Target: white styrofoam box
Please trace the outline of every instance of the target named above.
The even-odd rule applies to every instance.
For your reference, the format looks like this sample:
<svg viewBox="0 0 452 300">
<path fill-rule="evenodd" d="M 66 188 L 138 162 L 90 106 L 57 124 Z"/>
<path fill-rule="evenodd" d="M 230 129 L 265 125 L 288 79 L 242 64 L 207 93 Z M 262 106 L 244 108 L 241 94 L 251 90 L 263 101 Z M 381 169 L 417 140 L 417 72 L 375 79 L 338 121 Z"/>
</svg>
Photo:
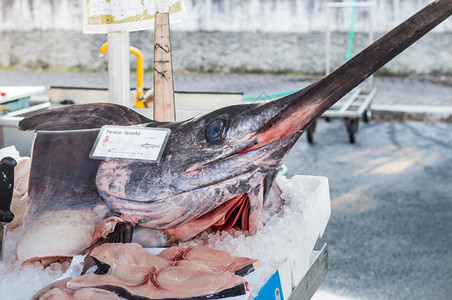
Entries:
<svg viewBox="0 0 452 300">
<path fill-rule="evenodd" d="M 291 268 L 293 288 L 299 283 L 309 269 L 310 263 L 310 255 L 314 247 L 317 240 L 322 236 L 324 232 L 331 213 L 328 179 L 326 177 L 314 176 L 305 176 L 299 175 L 293 177 L 291 180 L 298 184 L 310 189 L 314 196 L 311 200 L 314 200 L 305 211 L 303 223 L 300 231 L 293 234 L 298 234 L 300 238 L 298 244 L 293 253 L 289 258 Z"/>
</svg>

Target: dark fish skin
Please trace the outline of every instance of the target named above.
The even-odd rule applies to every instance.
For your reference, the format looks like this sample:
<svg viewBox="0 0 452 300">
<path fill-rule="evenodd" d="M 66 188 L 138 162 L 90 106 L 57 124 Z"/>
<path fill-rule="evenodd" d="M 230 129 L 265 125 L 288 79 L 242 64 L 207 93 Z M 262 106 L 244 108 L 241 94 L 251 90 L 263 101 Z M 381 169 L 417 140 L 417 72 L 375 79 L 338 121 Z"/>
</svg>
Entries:
<svg viewBox="0 0 452 300">
<path fill-rule="evenodd" d="M 355 87 L 452 14 L 452 0 L 437 0 L 391 31 L 332 73 L 300 91 L 280 99 L 266 103 L 237 105 L 219 109 L 204 116 L 182 122 L 170 123 L 153 122 L 133 111 L 111 104 L 93 104 L 57 110 L 26 118 L 18 124 L 21 129 L 65 130 L 74 128 L 82 131 L 86 128 L 98 128 L 106 124 L 132 125 L 137 124 L 171 129 L 171 134 L 161 160 L 158 164 L 113 159 L 100 162 L 95 180 L 96 192 L 114 213 L 137 216 L 139 226 L 149 228 L 159 241 L 166 238 L 164 230 L 185 224 L 201 216 L 237 195 L 248 194 L 250 203 L 249 218 L 249 231 L 255 234 L 262 225 L 265 207 L 273 207 L 266 202 L 275 178 L 284 158 L 300 136 L 313 121 Z M 68 162 L 72 168 L 77 168 L 77 162 Z"/>
<path fill-rule="evenodd" d="M 234 287 L 218 292 L 218 293 L 199 296 L 182 298 L 166 298 L 162 299 L 150 298 L 143 296 L 136 295 L 132 294 L 124 288 L 117 286 L 108 285 L 100 286 L 98 288 L 111 291 L 116 293 L 125 299 L 130 300 L 201 300 L 220 299 L 242 295 L 246 294 L 246 288 L 244 284 L 241 284 Z"/>
<path fill-rule="evenodd" d="M 99 130 L 84 130 L 83 132 L 77 131 L 63 131 L 59 132 L 39 131 L 35 137 L 29 187 L 28 193 L 33 199 L 33 203 L 38 206 L 47 205 L 54 209 L 63 209 L 69 206 L 78 206 L 82 207 L 87 203 L 92 202 L 96 198 L 96 191 L 92 184 L 94 178 L 93 174 L 97 169 L 100 161 L 83 159 L 89 154 L 89 148 L 83 146 L 86 144 L 92 144 L 97 136 Z M 50 198 L 61 197 L 61 199 L 69 199 L 68 195 L 73 198 L 71 203 L 55 201 L 51 206 L 48 202 Z M 71 161 L 77 162 L 79 168 L 74 168 L 74 165 L 67 163 Z M 27 213 L 35 213 L 34 207 L 30 206 Z"/>
<path fill-rule="evenodd" d="M 59 109 L 50 110 L 40 114 L 33 115 L 32 117 L 21 120 L 18 126 L 19 130 L 55 130 L 55 124 L 58 124 L 58 130 L 94 129 L 99 128 L 99 124 L 110 125 L 115 125 L 138 124 L 150 122 L 151 120 L 141 115 L 136 113 L 131 109 L 123 106 L 119 106 L 111 104 L 104 104 L 104 107 L 88 105 L 79 105 L 62 108 L 61 110 L 65 111 L 63 120 Z M 97 117 L 94 119 L 86 118 L 87 114 Z M 106 106 L 110 109 L 105 109 Z"/>
</svg>

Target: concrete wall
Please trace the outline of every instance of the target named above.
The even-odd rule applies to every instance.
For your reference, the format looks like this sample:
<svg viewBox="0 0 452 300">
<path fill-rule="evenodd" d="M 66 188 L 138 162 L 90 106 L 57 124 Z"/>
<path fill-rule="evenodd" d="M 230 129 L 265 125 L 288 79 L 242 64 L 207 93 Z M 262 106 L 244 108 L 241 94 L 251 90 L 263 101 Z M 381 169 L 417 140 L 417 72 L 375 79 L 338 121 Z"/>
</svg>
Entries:
<svg viewBox="0 0 452 300">
<path fill-rule="evenodd" d="M 309 74 L 319 74 L 325 71 L 325 35 L 326 21 L 325 0 L 185 0 L 188 19 L 172 26 L 173 66 L 175 71 L 230 72 L 293 72 Z M 106 69 L 106 58 L 99 59 L 97 52 L 101 44 L 106 41 L 106 35 L 85 35 L 81 34 L 83 19 L 83 0 L 0 0 L 0 67 L 15 68 L 89 69 L 93 70 Z M 383 72 L 396 75 L 417 74 L 452 74 L 452 53 L 450 49 L 452 42 L 452 18 L 451 17 L 384 68 Z M 374 18 L 370 22 L 368 10 L 357 9 L 355 28 L 358 33 L 356 38 L 355 53 L 367 44 L 366 33 L 371 23 L 376 33 L 376 38 L 401 22 L 427 4 L 428 0 L 374 0 Z M 334 32 L 332 58 L 335 67 L 344 61 L 347 45 L 347 31 L 350 26 L 351 9 L 332 9 L 330 16 L 330 26 Z M 146 70 L 153 70 L 152 55 L 153 31 L 131 32 L 131 44 L 143 50 Z M 135 59 L 131 56 L 131 67 Z"/>
</svg>

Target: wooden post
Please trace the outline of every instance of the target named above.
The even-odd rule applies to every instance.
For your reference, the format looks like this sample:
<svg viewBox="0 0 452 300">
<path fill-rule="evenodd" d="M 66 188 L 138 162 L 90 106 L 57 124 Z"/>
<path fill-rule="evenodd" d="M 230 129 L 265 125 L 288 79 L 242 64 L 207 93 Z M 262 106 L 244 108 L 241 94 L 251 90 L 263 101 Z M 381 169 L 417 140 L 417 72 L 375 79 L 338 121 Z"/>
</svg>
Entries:
<svg viewBox="0 0 452 300">
<path fill-rule="evenodd" d="M 172 68 L 171 46 L 170 39 L 170 27 L 169 18 L 168 1 L 163 1 L 156 1 L 155 24 L 154 57 L 154 120 L 162 122 L 166 121 L 170 122 L 175 121 L 175 113 L 174 92 Z"/>
</svg>

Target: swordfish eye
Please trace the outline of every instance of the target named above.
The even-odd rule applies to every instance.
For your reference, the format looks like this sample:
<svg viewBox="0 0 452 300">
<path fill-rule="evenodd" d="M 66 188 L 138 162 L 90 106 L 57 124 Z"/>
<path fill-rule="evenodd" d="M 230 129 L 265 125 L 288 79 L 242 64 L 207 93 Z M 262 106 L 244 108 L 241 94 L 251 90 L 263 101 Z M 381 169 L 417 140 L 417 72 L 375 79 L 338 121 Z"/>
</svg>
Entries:
<svg viewBox="0 0 452 300">
<path fill-rule="evenodd" d="M 225 128 L 225 122 L 222 120 L 215 120 L 213 121 L 207 125 L 206 130 L 206 140 L 209 142 L 213 142 L 221 140 L 224 136 Z"/>
</svg>

